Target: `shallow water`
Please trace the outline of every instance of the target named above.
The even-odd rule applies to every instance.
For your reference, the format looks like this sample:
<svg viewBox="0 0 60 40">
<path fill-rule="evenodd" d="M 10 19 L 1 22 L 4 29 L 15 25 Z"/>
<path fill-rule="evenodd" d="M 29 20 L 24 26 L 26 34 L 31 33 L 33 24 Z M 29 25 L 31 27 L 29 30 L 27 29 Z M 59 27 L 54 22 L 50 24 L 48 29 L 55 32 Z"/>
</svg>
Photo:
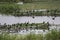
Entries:
<svg viewBox="0 0 60 40">
<path fill-rule="evenodd" d="M 60 17 L 55 17 L 55 20 L 51 19 L 54 17 L 48 16 L 50 17 L 46 16 L 34 16 L 34 18 L 31 16 L 24 16 L 18 17 L 12 16 L 0 15 L 0 22 L 3 26 L 4 23 L 8 24 L 12 25 L 10 24 L 22 23 L 28 22 L 31 23 L 42 23 L 43 21 L 48 22 L 51 24 L 60 24 Z M 44 34 L 49 31 L 47 29 L 44 33 L 43 31 L 44 30 L 31 30 L 25 31 L 27 30 L 21 30 L 21 31 L 17 33 L 22 34 L 29 34 L 30 32 L 33 33 L 37 34 L 42 33 L 40 34 L 45 33 Z M 60 29 L 60 26 L 50 26 L 50 30 L 51 30 L 55 28 Z"/>
<path fill-rule="evenodd" d="M 27 22 L 32 23 L 42 23 L 43 21 L 48 22 L 51 24 L 60 24 L 60 17 L 55 17 L 55 20 L 52 20 L 53 17 L 49 16 L 50 17 L 46 16 L 34 16 L 34 18 L 31 16 L 27 17 L 29 16 L 24 16 L 18 17 L 12 16 L 0 15 L 0 23 L 2 24 L 7 23 L 5 24 L 10 24 L 23 23 Z"/>
</svg>

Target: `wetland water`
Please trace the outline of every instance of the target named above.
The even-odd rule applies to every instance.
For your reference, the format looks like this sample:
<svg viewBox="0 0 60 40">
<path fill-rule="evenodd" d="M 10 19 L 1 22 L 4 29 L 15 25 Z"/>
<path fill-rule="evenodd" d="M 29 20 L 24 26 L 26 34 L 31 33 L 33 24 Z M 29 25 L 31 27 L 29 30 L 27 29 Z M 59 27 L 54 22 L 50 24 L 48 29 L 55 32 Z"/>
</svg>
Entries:
<svg viewBox="0 0 60 40">
<path fill-rule="evenodd" d="M 12 16 L 0 15 L 0 23 L 2 24 L 6 23 L 7 24 L 11 24 L 22 23 L 26 23 L 24 22 L 28 23 L 26 22 L 33 23 L 42 23 L 43 21 L 48 22 L 51 24 L 54 24 L 52 23 L 56 24 L 60 24 L 60 17 L 55 17 L 55 20 L 51 19 L 54 17 L 48 16 L 50 17 L 46 16 L 34 16 L 34 18 L 30 16 L 24 16 L 18 17 Z"/>
<path fill-rule="evenodd" d="M 41 23 L 45 21 L 45 22 L 49 22 L 51 24 L 60 24 L 60 17 L 55 17 L 55 20 L 51 19 L 54 17 L 48 16 L 50 17 L 46 16 L 34 16 L 34 18 L 31 16 L 24 16 L 18 17 L 12 16 L 0 15 L 0 22 L 3 26 L 4 23 L 11 25 L 11 24 L 22 23 L 28 23 L 26 22 L 33 23 Z M 27 30 L 29 31 L 23 30 L 22 30 L 18 33 L 21 34 L 26 34 L 32 32 L 37 34 L 40 33 L 44 33 L 43 30 L 38 30 L 34 29 L 36 30 L 32 29 L 34 30 Z M 51 26 L 50 29 L 52 29 L 56 28 L 56 26 Z M 57 29 L 60 29 L 59 25 L 58 27 L 57 25 Z M 49 31 L 48 30 L 46 31 L 45 32 L 45 33 Z"/>
</svg>

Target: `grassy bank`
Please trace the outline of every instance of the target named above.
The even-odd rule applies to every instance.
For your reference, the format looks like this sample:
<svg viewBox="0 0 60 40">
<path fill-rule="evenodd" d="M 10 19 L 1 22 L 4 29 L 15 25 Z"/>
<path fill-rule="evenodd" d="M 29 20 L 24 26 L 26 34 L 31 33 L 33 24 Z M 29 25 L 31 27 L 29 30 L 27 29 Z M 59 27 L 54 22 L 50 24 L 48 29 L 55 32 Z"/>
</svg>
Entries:
<svg viewBox="0 0 60 40">
<path fill-rule="evenodd" d="M 12 15 L 17 16 L 33 16 L 31 15 L 38 16 L 49 16 L 47 15 L 52 16 L 50 15 L 56 16 L 54 15 L 60 16 L 60 2 L 34 2 L 30 3 L 25 3 L 21 5 L 22 4 L 12 3 L 0 3 L 0 14 Z M 42 11 L 38 12 L 39 11 L 35 12 L 34 10 L 40 10 L 41 9 L 48 9 L 46 11 Z M 33 13 L 32 11 L 33 9 Z"/>
<path fill-rule="evenodd" d="M 59 6 L 60 3 L 58 2 L 36 2 L 32 3 L 25 3 L 22 5 L 19 6 L 24 10 L 29 9 L 29 10 L 36 9 L 51 9 L 60 8 L 60 4 Z"/>
<path fill-rule="evenodd" d="M 10 15 L 8 14 L 13 15 L 15 13 L 19 13 L 20 9 L 18 4 L 13 3 L 9 4 L 10 3 L 6 3 L 4 4 L 0 4 L 0 13 L 3 14 Z"/>
<path fill-rule="evenodd" d="M 60 40 L 60 31 L 54 30 L 51 31 L 44 35 L 42 34 L 30 34 L 24 35 L 12 34 L 11 35 L 7 33 L 0 34 L 0 40 Z"/>
</svg>

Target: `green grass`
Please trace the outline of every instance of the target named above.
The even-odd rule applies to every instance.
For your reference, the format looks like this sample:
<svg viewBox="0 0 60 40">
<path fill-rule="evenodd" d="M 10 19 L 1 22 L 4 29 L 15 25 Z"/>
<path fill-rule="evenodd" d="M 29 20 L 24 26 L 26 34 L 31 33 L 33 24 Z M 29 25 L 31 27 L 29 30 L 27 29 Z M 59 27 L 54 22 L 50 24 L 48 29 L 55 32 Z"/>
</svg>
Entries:
<svg viewBox="0 0 60 40">
<path fill-rule="evenodd" d="M 43 40 L 43 35 L 41 34 L 36 35 L 34 34 L 23 35 L 13 34 L 15 35 L 10 34 L 12 35 L 8 34 L 0 34 L 0 40 Z"/>
<path fill-rule="evenodd" d="M 20 8 L 24 9 L 22 10 L 27 10 L 38 9 L 51 9 L 60 8 L 60 3 L 58 2 L 36 2 L 38 3 L 34 2 L 36 3 L 25 3 L 22 5 L 20 5 Z"/>
<path fill-rule="evenodd" d="M 5 3 L 7 4 L 0 4 L 0 13 L 3 14 L 9 15 L 7 14 L 13 15 L 13 13 L 18 13 L 19 10 L 20 12 L 19 5 L 12 3 L 14 4 Z M 17 12 L 17 10 L 18 10 L 18 11 Z"/>
<path fill-rule="evenodd" d="M 52 32 L 46 34 L 45 36 L 46 40 L 60 40 L 60 31 L 54 30 L 50 31 Z"/>
<path fill-rule="evenodd" d="M 46 34 L 45 35 L 41 34 L 29 34 L 25 35 L 15 34 L 11 34 L 11 35 L 7 33 L 0 34 L 0 40 L 60 40 L 60 31 L 55 30 L 51 30 L 53 31 L 50 31 Z"/>
<path fill-rule="evenodd" d="M 29 3 L 25 3 L 21 5 L 20 3 L 19 6 L 22 10 L 26 10 L 39 9 L 56 9 L 56 8 L 60 9 L 60 1 L 56 2 L 35 2 Z M 15 3 L 9 3 L 11 4 L 7 3 L 0 3 L 0 7 L 2 5 L 8 5 L 6 4 L 13 5 L 13 6 L 17 4 Z"/>
<path fill-rule="evenodd" d="M 28 12 L 35 9 L 39 10 L 40 9 L 49 9 L 47 10 L 52 9 L 50 10 L 58 9 L 56 10 L 60 11 L 60 1 L 58 2 L 35 2 L 29 3 L 25 3 L 21 5 L 22 4 L 10 3 L 4 3 L 6 4 L 2 3 L 0 5 L 0 13 L 3 14 L 16 16 L 33 16 L 31 15 L 38 16 L 46 16 L 46 14 L 51 16 L 51 10 L 49 15 L 49 13 L 46 12 L 48 11 L 44 12 L 36 12 L 34 13 Z M 26 10 L 30 10 L 26 12 L 25 13 Z M 57 14 L 60 16 L 60 13 Z M 22 11 L 24 12 L 19 12 Z M 53 15 L 56 13 L 52 14 Z M 2 10 L 3 10 L 3 11 L 2 12 Z M 29 15 L 29 13 L 30 13 L 30 14 Z M 45 13 L 45 14 L 44 15 L 44 13 Z"/>
</svg>

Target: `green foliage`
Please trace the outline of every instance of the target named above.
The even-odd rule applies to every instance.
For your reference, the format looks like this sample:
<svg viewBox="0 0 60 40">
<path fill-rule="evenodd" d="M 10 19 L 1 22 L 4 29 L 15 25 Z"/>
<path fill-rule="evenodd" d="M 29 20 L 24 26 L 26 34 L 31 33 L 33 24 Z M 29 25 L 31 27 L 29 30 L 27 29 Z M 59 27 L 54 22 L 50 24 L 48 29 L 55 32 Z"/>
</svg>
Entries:
<svg viewBox="0 0 60 40">
<path fill-rule="evenodd" d="M 44 35 L 42 34 L 29 34 L 25 35 L 15 34 L 10 34 L 6 33 L 0 34 L 0 40 L 60 40 L 60 31 L 54 30 L 49 31 L 47 34 Z"/>
<path fill-rule="evenodd" d="M 26 39 L 24 40 L 43 40 L 43 35 L 41 34 L 35 35 L 37 34 L 29 34 L 25 37 Z"/>
<path fill-rule="evenodd" d="M 19 5 L 15 4 L 0 4 L 0 13 L 5 14 L 10 14 L 19 13 L 20 10 Z"/>
<path fill-rule="evenodd" d="M 18 33 L 17 35 L 13 34 L 15 35 L 11 34 L 12 35 L 5 33 L 7 34 L 3 33 L 5 34 L 0 34 L 0 40 L 43 40 L 43 35 L 39 34 L 38 35 L 32 34 L 24 35 L 26 36 L 20 35 L 18 37 Z"/>
<path fill-rule="evenodd" d="M 52 32 L 46 34 L 45 38 L 47 39 L 45 40 L 60 40 L 60 31 L 54 30 L 50 31 Z"/>
</svg>

